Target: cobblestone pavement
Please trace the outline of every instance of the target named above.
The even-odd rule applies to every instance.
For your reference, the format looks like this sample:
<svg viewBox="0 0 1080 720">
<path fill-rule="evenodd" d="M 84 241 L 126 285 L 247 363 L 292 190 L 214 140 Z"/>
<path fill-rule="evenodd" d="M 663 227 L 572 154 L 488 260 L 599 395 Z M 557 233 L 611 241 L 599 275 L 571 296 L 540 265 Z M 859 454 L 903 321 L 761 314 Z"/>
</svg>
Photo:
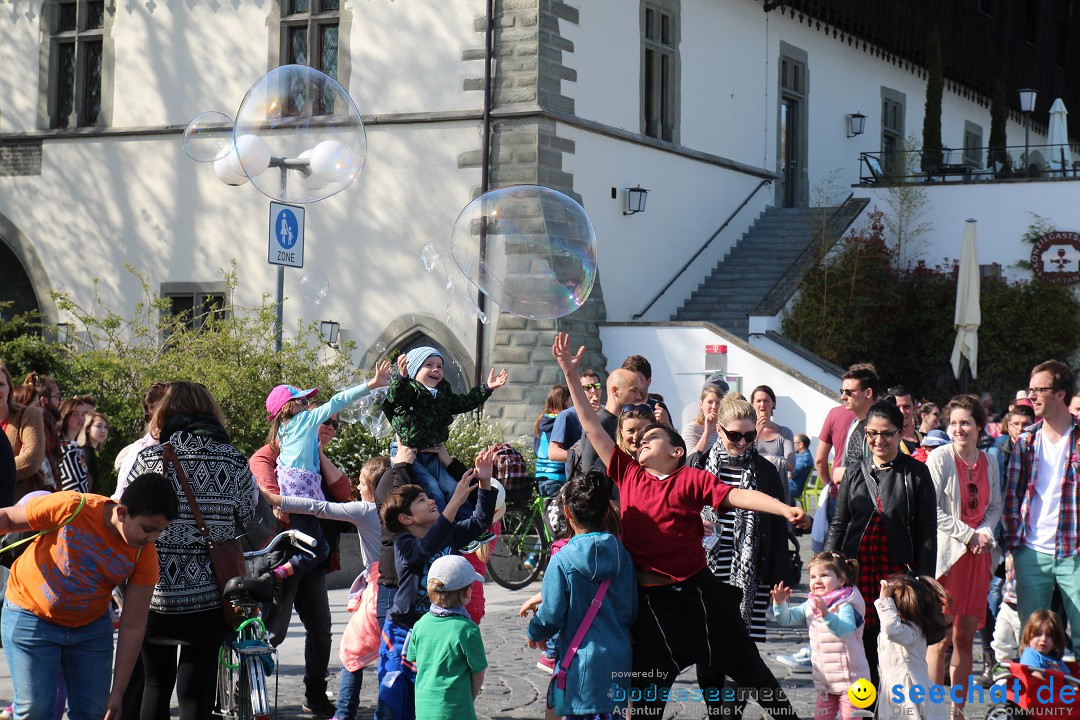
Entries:
<svg viewBox="0 0 1080 720">
<path fill-rule="evenodd" d="M 489 663 L 484 690 L 476 702 L 478 718 L 496 720 L 507 718 L 543 718 L 545 693 L 550 676 L 535 667 L 539 652 L 525 646 L 526 619 L 517 618 L 517 610 L 523 600 L 539 589 L 539 582 L 518 592 L 507 591 L 491 581 L 485 584 L 486 614 L 481 626 Z M 769 627 L 769 640 L 760 648 L 764 657 L 783 687 L 793 696 L 793 703 L 801 718 L 811 718 L 813 709 L 812 685 L 809 671 L 793 671 L 775 660 L 778 655 L 792 653 L 806 645 L 806 629 Z M 279 650 L 278 693 L 278 719 L 312 718 L 300 708 L 303 698 L 303 628 L 294 614 L 288 637 Z M 338 639 L 348 620 L 346 590 L 330 590 L 330 604 L 333 615 L 334 642 L 331 656 L 329 689 L 336 694 L 338 687 Z M 375 704 L 375 669 L 365 670 L 357 718 L 367 720 L 373 716 Z M 664 718 L 701 718 L 707 716 L 704 703 L 670 702 Z M 11 683 L 5 658 L 0 657 L 0 699 L 7 701 L 11 696 Z M 690 669 L 681 675 L 675 687 L 689 689 L 696 687 L 694 672 Z M 984 706 L 968 706 L 968 720 L 982 720 L 986 710 Z M 752 720 L 762 717 L 762 711 L 752 703 L 746 708 L 745 719 Z M 976 674 L 982 668 L 976 659 Z M 179 717 L 174 705 L 173 717 Z"/>
</svg>

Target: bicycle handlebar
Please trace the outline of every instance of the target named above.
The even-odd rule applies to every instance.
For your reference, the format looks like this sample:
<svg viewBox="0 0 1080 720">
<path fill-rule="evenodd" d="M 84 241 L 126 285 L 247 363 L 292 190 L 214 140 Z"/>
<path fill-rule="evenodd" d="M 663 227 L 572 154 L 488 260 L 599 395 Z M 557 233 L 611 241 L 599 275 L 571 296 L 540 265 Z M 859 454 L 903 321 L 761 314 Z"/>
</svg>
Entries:
<svg viewBox="0 0 1080 720">
<path fill-rule="evenodd" d="M 315 554 L 310 548 L 317 544 L 317 541 L 309 535 L 298 530 L 287 530 L 281 532 L 274 536 L 264 548 L 257 550 L 247 551 L 243 553 L 244 559 L 250 559 L 268 554 L 274 550 L 277 545 L 286 540 L 294 544 L 298 550 L 314 558 Z"/>
</svg>

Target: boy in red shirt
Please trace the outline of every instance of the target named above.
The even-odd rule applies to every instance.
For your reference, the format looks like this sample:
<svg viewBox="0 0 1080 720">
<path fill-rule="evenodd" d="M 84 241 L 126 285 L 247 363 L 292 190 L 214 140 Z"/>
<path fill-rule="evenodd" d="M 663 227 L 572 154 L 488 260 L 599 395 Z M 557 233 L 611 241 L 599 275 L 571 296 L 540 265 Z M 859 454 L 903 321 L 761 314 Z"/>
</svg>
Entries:
<svg viewBox="0 0 1080 720">
<path fill-rule="evenodd" d="M 702 542 L 704 531 L 699 512 L 705 504 L 720 510 L 735 507 L 783 516 L 798 527 L 809 527 L 809 519 L 802 510 L 757 491 L 733 488 L 717 481 L 711 473 L 683 466 L 687 450 L 681 436 L 669 427 L 655 422 L 641 431 L 637 459 L 618 449 L 601 425 L 580 384 L 573 383 L 584 349 L 571 354 L 568 335 L 557 334 L 551 351 L 565 374 L 582 427 L 619 488 L 623 542 L 633 558 L 638 575 L 639 613 L 631 632 L 634 643 L 632 703 L 634 717 L 661 717 L 673 683 L 682 670 L 696 664 L 701 694 L 696 697 L 707 701 L 710 716 L 722 714 L 721 699 L 734 701 L 734 693 L 724 694 L 724 679 L 730 677 L 774 717 L 796 717 L 793 709 L 747 633 L 739 612 L 740 592 L 716 578 L 708 569 Z"/>
</svg>

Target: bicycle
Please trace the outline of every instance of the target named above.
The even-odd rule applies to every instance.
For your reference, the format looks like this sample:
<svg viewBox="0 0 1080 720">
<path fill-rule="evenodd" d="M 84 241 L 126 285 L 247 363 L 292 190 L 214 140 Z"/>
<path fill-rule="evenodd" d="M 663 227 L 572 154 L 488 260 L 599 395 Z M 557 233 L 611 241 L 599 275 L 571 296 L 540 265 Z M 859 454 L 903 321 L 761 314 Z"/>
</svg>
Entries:
<svg viewBox="0 0 1080 720">
<path fill-rule="evenodd" d="M 508 590 L 519 590 L 531 584 L 546 568 L 549 558 L 549 549 L 557 534 L 557 528 L 565 521 L 552 502 L 553 497 L 546 497 L 539 492 L 539 482 L 545 478 L 533 478 L 533 489 L 526 503 L 508 501 L 501 523 L 502 531 L 498 536 L 488 561 L 488 569 L 494 581 Z"/>
<path fill-rule="evenodd" d="M 267 631 L 259 615 L 261 603 L 273 601 L 273 582 L 249 575 L 230 579 L 223 590 L 223 602 L 229 602 L 242 618 L 219 649 L 216 699 L 213 714 L 225 720 L 270 720 L 271 714 L 266 676 L 273 673 L 276 649 L 270 645 Z M 288 541 L 302 552 L 314 556 L 310 548 L 317 543 L 311 536 L 296 530 L 279 532 L 263 549 L 243 552 L 245 560 L 249 561 L 270 554 L 281 541 Z M 274 698 L 275 716 L 277 703 L 277 685 L 275 681 Z"/>
</svg>

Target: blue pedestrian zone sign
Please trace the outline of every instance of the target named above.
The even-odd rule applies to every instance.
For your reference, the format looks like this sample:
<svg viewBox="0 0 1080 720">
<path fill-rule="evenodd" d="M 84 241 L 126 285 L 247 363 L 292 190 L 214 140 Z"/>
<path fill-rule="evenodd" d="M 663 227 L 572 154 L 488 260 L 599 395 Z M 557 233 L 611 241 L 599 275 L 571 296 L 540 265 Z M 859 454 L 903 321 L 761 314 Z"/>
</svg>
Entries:
<svg viewBox="0 0 1080 720">
<path fill-rule="evenodd" d="M 268 262 L 272 264 L 302 268 L 304 253 L 304 208 L 274 202 L 270 203 L 269 227 Z"/>
</svg>

